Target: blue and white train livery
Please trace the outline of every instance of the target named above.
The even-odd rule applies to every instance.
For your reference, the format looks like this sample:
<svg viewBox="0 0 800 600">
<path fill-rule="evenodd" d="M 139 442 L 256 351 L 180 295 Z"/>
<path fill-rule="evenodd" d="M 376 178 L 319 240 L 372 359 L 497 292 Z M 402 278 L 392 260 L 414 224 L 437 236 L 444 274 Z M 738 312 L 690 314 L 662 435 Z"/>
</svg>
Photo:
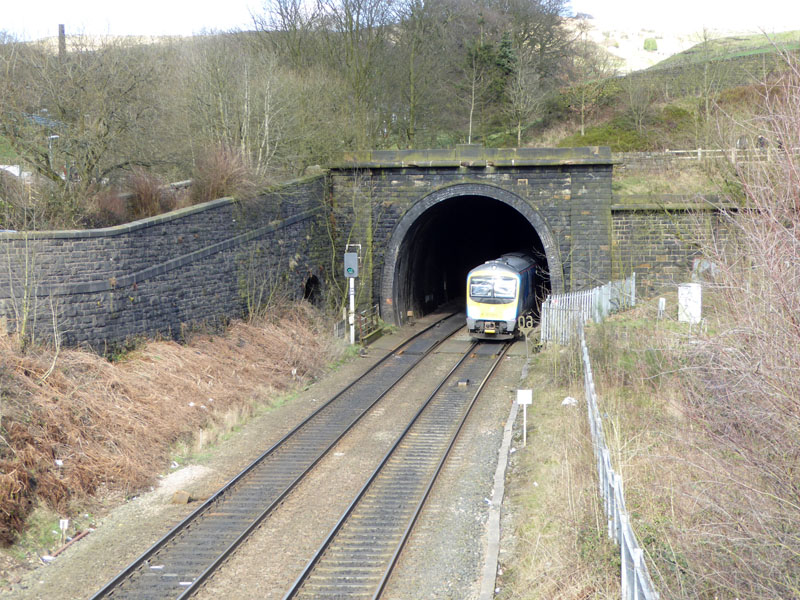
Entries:
<svg viewBox="0 0 800 600">
<path fill-rule="evenodd" d="M 536 302 L 537 260 L 526 252 L 513 252 L 487 262 L 471 270 L 467 277 L 467 328 L 472 337 L 483 339 L 511 339 L 517 334 L 517 318 L 533 309 Z"/>
</svg>

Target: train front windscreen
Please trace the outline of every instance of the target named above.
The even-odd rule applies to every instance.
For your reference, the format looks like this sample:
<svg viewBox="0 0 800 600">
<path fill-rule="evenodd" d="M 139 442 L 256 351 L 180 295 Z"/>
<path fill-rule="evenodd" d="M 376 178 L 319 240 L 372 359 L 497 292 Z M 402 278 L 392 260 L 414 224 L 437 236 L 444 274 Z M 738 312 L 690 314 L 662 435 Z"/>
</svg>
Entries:
<svg viewBox="0 0 800 600">
<path fill-rule="evenodd" d="M 495 277 L 475 276 L 470 281 L 470 298 L 477 302 L 491 304 L 501 304 L 513 302 L 516 296 L 517 283 L 515 278 L 505 276 Z"/>
</svg>

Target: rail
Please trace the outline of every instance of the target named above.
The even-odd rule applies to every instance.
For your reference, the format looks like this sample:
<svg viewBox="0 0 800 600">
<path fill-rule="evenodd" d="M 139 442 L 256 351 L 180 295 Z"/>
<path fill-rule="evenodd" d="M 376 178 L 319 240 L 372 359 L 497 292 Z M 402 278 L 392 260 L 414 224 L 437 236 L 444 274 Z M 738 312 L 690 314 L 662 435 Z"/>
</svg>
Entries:
<svg viewBox="0 0 800 600">
<path fill-rule="evenodd" d="M 379 598 L 383 591 L 440 472 L 482 390 L 512 344 L 507 343 L 496 353 L 490 344 L 491 352 L 472 351 L 487 342 L 475 342 L 461 357 L 421 406 L 404 431 L 400 435 L 283 598 L 287 600 L 298 598 L 342 597 Z M 454 381 L 467 382 L 466 386 L 454 385 Z"/>
<path fill-rule="evenodd" d="M 800 149 L 796 148 L 784 149 L 780 147 L 764 146 L 765 147 L 747 148 L 713 149 L 705 149 L 701 148 L 686 150 L 668 150 L 664 151 L 665 155 L 680 159 L 689 159 L 699 161 L 714 159 L 729 159 L 733 162 L 744 161 L 770 161 L 775 157 L 785 152 L 793 154 L 797 154 Z"/>
<path fill-rule="evenodd" d="M 657 162 L 663 160 L 692 161 L 701 162 L 707 160 L 729 160 L 734 163 L 752 161 L 770 161 L 785 153 L 797 155 L 800 151 L 799 147 L 786 148 L 776 145 L 760 145 L 757 140 L 728 148 L 699 148 L 642 152 L 618 152 L 613 153 L 614 158 L 620 160 L 624 163 L 631 162 L 646 162 L 650 161 Z"/>
<path fill-rule="evenodd" d="M 122 571 L 93 596 L 92 600 L 110 597 L 134 597 L 138 599 L 184 599 L 192 595 L 224 560 L 229 556 L 293 489 L 296 485 L 339 440 L 397 383 L 444 340 L 463 328 L 463 313 L 452 313 L 434 322 L 381 358 L 367 371 L 336 394 L 274 444 L 252 463 Z"/>
<path fill-rule="evenodd" d="M 621 577 L 621 600 L 658 600 L 659 595 L 655 590 L 643 554 L 631 525 L 625 503 L 622 479 L 614 470 L 610 458 L 610 452 L 605 442 L 602 421 L 597 404 L 597 396 L 583 326 L 579 326 L 584 377 L 585 394 L 594 453 L 596 460 L 600 493 L 603 497 L 607 523 L 608 536 L 620 547 Z"/>
<path fill-rule="evenodd" d="M 567 344 L 577 335 L 580 327 L 589 320 L 599 323 L 612 313 L 634 306 L 636 301 L 636 278 L 634 272 L 630 277 L 590 289 L 562 294 L 549 295 L 541 305 L 541 341 Z"/>
</svg>

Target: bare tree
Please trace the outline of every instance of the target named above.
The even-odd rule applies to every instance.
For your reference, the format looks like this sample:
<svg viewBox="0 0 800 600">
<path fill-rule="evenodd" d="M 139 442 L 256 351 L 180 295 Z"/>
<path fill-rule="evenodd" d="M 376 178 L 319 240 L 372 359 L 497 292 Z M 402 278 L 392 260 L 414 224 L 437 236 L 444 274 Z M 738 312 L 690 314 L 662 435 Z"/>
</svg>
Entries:
<svg viewBox="0 0 800 600">
<path fill-rule="evenodd" d="M 785 55 L 787 70 L 777 81 L 765 82 L 763 89 L 763 112 L 747 125 L 770 140 L 780 140 L 782 149 L 766 159 L 733 164 L 741 190 L 728 198 L 731 208 L 723 216 L 730 233 L 705 247 L 708 260 L 715 266 L 716 277 L 707 285 L 720 299 L 710 306 L 709 316 L 715 332 L 698 347 L 692 369 L 698 373 L 691 412 L 725 453 L 719 458 L 719 473 L 703 484 L 704 524 L 714 535 L 705 537 L 700 548 L 693 548 L 696 569 L 720 596 L 764 598 L 795 597 L 800 581 L 800 536 L 800 512 L 797 474 L 800 470 L 797 434 L 800 426 L 800 178 L 800 67 L 795 56 Z M 735 537 L 735 549 L 729 543 Z"/>
<path fill-rule="evenodd" d="M 167 84 L 173 62 L 169 45 L 150 46 L 135 42 L 103 39 L 98 41 L 72 35 L 66 54 L 60 55 L 45 43 L 8 43 L 0 45 L 0 134 L 26 167 L 37 174 L 35 187 L 31 193 L 31 203 L 40 206 L 40 227 L 73 227 L 83 222 L 89 196 L 107 184 L 123 180 L 131 168 L 138 166 L 166 171 L 179 162 L 182 152 L 179 136 L 174 135 L 173 120 L 176 114 Z"/>
<path fill-rule="evenodd" d="M 585 128 L 588 117 L 593 113 L 601 99 L 609 78 L 616 74 L 617 68 L 617 60 L 609 53 L 588 38 L 588 25 L 584 22 L 579 27 L 579 36 L 573 47 L 574 51 L 571 72 L 572 85 L 566 90 L 566 95 L 570 99 L 571 109 L 579 115 L 581 137 L 585 134 Z"/>
<path fill-rule="evenodd" d="M 488 86 L 488 65 L 481 58 L 479 48 L 473 48 L 467 59 L 464 71 L 465 77 L 463 98 L 467 106 L 468 112 L 468 121 L 467 136 L 466 140 L 468 144 L 472 143 L 472 137 L 476 111 L 480 108 L 485 90 Z"/>
<path fill-rule="evenodd" d="M 159 74 L 148 48 L 110 40 L 101 42 L 99 47 L 73 38 L 70 51 L 61 58 L 43 45 L 13 49 L 2 57 L 3 116 L 0 120 L 0 132 L 20 155 L 40 174 L 61 186 L 71 185 L 83 189 L 131 165 L 153 165 L 159 158 L 135 151 L 144 149 L 136 139 L 148 125 L 159 119 L 158 101 L 155 95 Z"/>
<path fill-rule="evenodd" d="M 712 34 L 706 27 L 697 36 L 698 42 L 692 55 L 693 62 L 687 69 L 691 85 L 695 88 L 695 93 L 699 100 L 699 105 L 696 114 L 696 139 L 698 146 L 709 147 L 714 126 L 713 119 L 713 112 L 717 97 L 729 75 L 731 66 L 727 61 L 721 60 L 714 48 L 714 38 Z"/>
<path fill-rule="evenodd" d="M 566 0 L 506 0 L 502 3 L 507 21 L 507 28 L 511 31 L 515 49 L 520 53 L 528 53 L 528 65 L 543 80 L 557 80 L 561 78 L 565 61 L 569 55 L 573 37 L 564 25 L 564 17 L 568 11 L 568 4 Z"/>
<path fill-rule="evenodd" d="M 267 0 L 263 6 L 263 14 L 253 14 L 255 29 L 263 34 L 259 37 L 278 55 L 288 62 L 288 66 L 294 69 L 304 69 L 310 67 L 319 61 L 317 53 L 319 47 L 317 32 L 321 25 L 320 21 L 319 4 L 298 0 Z"/>
<path fill-rule="evenodd" d="M 417 137 L 417 133 L 423 113 L 431 111 L 435 103 L 434 98 L 435 85 L 437 78 L 437 66 L 441 65 L 440 57 L 441 39 L 444 33 L 444 16 L 435 2 L 423 0 L 407 0 L 398 5 L 396 15 L 397 25 L 391 61 L 398 66 L 386 73 L 385 85 L 387 94 L 393 100 L 386 103 L 391 107 L 388 121 L 397 121 L 406 145 L 413 147 Z M 398 99 L 396 89 L 401 91 Z"/>
<path fill-rule="evenodd" d="M 284 77 L 276 57 L 269 51 L 258 51 L 243 40 L 227 35 L 195 39 L 189 48 L 186 62 L 185 89 L 188 116 L 196 143 L 211 143 L 229 149 L 235 149 L 247 161 L 254 174 L 261 179 L 265 178 L 274 167 L 275 156 L 280 153 L 286 133 L 283 115 L 287 102 L 282 86 Z"/>
<path fill-rule="evenodd" d="M 623 100 L 636 130 L 640 133 L 644 133 L 646 121 L 656 97 L 656 90 L 652 78 L 645 74 L 632 73 L 622 78 Z"/>
<path fill-rule="evenodd" d="M 337 76 L 321 66 L 303 73 L 288 73 L 284 85 L 284 93 L 291 110 L 287 110 L 282 119 L 282 124 L 286 133 L 284 149 L 280 157 L 286 171 L 290 173 L 302 173 L 306 166 L 329 164 L 340 158 L 342 152 L 355 149 L 369 147 L 373 142 L 370 123 L 375 115 L 363 107 L 353 105 L 351 93 Z"/>
<path fill-rule="evenodd" d="M 383 55 L 384 45 L 392 17 L 389 3 L 382 0 L 317 0 L 318 4 L 317 10 L 322 21 L 323 50 L 331 68 L 341 73 L 349 86 L 354 102 L 368 105 L 370 100 L 370 91 L 375 82 L 374 78 L 377 71 L 379 61 Z"/>
<path fill-rule="evenodd" d="M 518 147 L 522 145 L 522 136 L 523 124 L 532 120 L 539 114 L 543 106 L 548 91 L 539 74 L 532 63 L 530 53 L 526 52 L 518 58 L 518 63 L 514 77 L 508 82 L 506 113 L 516 129 Z"/>
</svg>

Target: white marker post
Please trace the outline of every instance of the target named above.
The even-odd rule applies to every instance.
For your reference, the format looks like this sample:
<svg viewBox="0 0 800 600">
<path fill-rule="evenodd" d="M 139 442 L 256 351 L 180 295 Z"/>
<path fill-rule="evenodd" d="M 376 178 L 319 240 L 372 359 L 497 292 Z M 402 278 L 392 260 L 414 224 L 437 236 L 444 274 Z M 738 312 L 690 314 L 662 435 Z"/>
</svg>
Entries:
<svg viewBox="0 0 800 600">
<path fill-rule="evenodd" d="M 351 345 L 355 345 L 355 277 L 349 279 L 349 318 L 350 340 Z"/>
<path fill-rule="evenodd" d="M 532 389 L 517 389 L 517 404 L 523 406 L 523 446 L 526 446 L 527 430 L 527 406 L 532 404 Z"/>
<path fill-rule="evenodd" d="M 355 278 L 358 277 L 358 252 L 349 252 L 350 245 L 348 245 L 348 250 L 344 255 L 344 272 L 345 276 L 349 281 L 349 302 L 350 310 L 349 314 L 350 342 L 351 346 L 355 344 Z M 359 248 L 361 245 L 353 245 Z"/>
<path fill-rule="evenodd" d="M 66 533 L 69 527 L 69 519 L 59 519 L 59 526 L 61 533 L 61 545 L 63 546 L 66 541 Z"/>
</svg>

